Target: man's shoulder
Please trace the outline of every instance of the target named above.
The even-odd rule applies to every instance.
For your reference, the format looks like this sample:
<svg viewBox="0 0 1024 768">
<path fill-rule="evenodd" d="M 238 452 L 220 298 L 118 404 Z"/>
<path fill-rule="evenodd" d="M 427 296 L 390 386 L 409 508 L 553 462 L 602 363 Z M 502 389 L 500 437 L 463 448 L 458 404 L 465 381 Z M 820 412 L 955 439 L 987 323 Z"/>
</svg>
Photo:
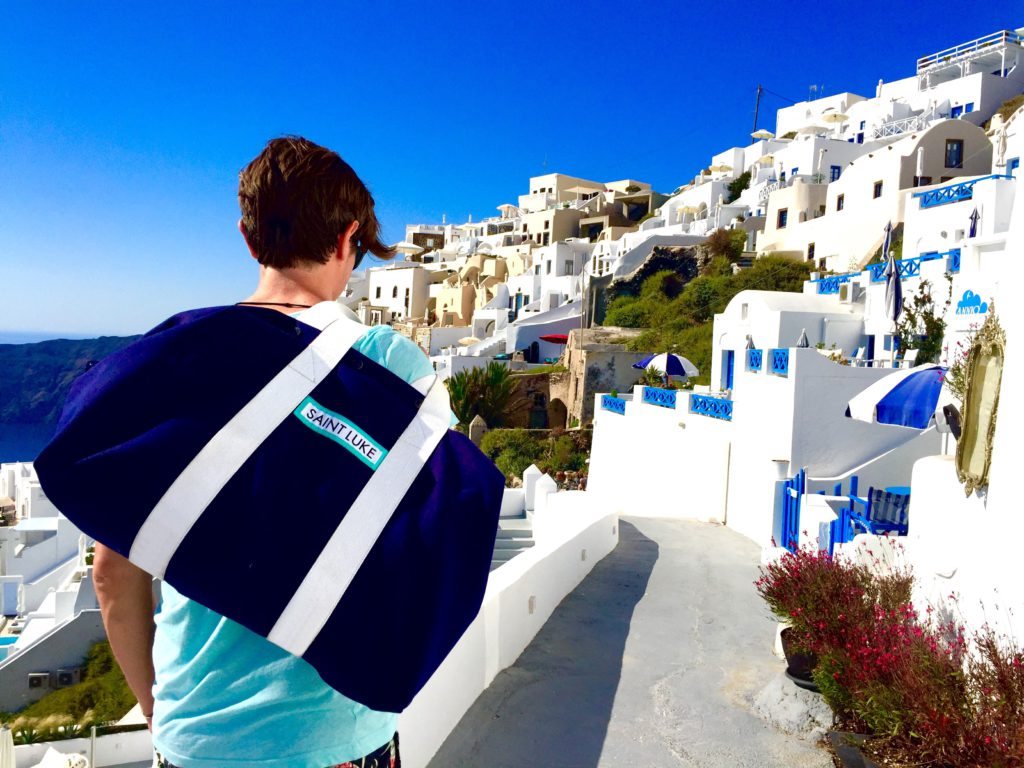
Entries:
<svg viewBox="0 0 1024 768">
<path fill-rule="evenodd" d="M 355 345 L 355 349 L 409 382 L 417 380 L 434 372 L 430 361 L 418 345 L 386 324 L 371 327 Z"/>
</svg>

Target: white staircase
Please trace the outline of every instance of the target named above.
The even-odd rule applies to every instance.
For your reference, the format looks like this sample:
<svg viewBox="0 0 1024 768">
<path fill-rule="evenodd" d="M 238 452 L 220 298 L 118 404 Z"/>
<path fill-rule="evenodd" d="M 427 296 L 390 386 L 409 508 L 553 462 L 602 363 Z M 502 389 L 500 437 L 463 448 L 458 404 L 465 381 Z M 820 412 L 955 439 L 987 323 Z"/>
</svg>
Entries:
<svg viewBox="0 0 1024 768">
<path fill-rule="evenodd" d="M 499 522 L 499 528 L 497 532 L 491 566 L 492 571 L 501 565 L 509 561 L 525 550 L 534 546 L 532 522 L 524 512 L 523 516 L 512 518 L 502 518 Z"/>
</svg>

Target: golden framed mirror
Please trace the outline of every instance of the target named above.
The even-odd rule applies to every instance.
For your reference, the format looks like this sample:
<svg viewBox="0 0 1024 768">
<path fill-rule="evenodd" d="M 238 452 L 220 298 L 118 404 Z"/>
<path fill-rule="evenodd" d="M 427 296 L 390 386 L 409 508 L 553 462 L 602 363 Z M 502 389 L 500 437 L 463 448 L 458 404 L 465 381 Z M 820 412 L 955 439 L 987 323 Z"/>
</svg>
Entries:
<svg viewBox="0 0 1024 768">
<path fill-rule="evenodd" d="M 991 307 L 989 316 L 973 338 L 968 354 L 962 420 L 962 432 L 957 444 L 956 463 L 958 477 L 968 495 L 987 485 L 1005 355 L 1005 334 L 996 317 L 994 307 Z"/>
</svg>

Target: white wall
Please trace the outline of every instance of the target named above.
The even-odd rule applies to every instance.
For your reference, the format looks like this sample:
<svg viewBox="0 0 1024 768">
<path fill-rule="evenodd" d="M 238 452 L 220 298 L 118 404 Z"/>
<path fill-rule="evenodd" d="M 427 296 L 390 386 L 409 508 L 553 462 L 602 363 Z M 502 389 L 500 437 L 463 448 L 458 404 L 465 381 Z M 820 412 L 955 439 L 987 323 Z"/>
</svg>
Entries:
<svg viewBox="0 0 1024 768">
<path fill-rule="evenodd" d="M 95 768 L 104 768 L 135 763 L 148 763 L 153 761 L 153 751 L 151 735 L 147 729 L 97 737 L 93 756 Z M 78 738 L 15 747 L 15 768 L 31 768 L 41 761 L 48 747 L 67 755 L 76 754 L 89 758 L 91 749 L 90 738 Z"/>
<path fill-rule="evenodd" d="M 513 664 L 560 603 L 582 581 L 595 564 L 614 549 L 618 540 L 618 520 L 616 514 L 597 508 L 590 493 L 566 492 L 550 495 L 546 508 L 534 514 L 535 545 L 492 572 L 481 611 L 458 644 L 399 720 L 404 766 L 411 768 L 425 767 L 460 719 L 501 670 Z"/>
<path fill-rule="evenodd" d="M 594 431 L 587 490 L 619 514 L 724 522 L 726 518 L 726 504 L 730 443 L 734 432 L 733 425 L 729 422 L 689 413 L 689 393 L 678 392 L 676 410 L 642 402 L 642 387 L 636 386 L 624 416 L 601 409 L 601 394 L 594 396 Z"/>
</svg>

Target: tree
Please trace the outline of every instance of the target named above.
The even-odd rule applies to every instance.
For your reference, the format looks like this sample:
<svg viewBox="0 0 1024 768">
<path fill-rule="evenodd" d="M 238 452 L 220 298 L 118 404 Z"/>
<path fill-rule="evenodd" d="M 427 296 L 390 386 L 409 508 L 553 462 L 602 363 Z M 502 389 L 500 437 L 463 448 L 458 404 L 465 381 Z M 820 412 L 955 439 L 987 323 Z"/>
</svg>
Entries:
<svg viewBox="0 0 1024 768">
<path fill-rule="evenodd" d="M 937 307 L 932 291 L 930 280 L 921 280 L 916 293 L 908 299 L 904 299 L 903 310 L 896 328 L 900 350 L 917 349 L 918 353 L 914 362 L 914 366 L 937 361 L 942 350 L 946 325 L 944 316 L 951 302 L 951 291 L 952 285 L 950 281 L 950 292 L 941 308 Z"/>
<path fill-rule="evenodd" d="M 499 362 L 492 361 L 485 367 L 469 369 L 457 372 L 446 381 L 452 409 L 461 424 L 468 425 L 476 415 L 480 415 L 491 428 L 503 426 L 508 410 L 515 408 L 518 404 L 512 401 L 515 385 L 511 378 L 508 368 Z"/>
</svg>

